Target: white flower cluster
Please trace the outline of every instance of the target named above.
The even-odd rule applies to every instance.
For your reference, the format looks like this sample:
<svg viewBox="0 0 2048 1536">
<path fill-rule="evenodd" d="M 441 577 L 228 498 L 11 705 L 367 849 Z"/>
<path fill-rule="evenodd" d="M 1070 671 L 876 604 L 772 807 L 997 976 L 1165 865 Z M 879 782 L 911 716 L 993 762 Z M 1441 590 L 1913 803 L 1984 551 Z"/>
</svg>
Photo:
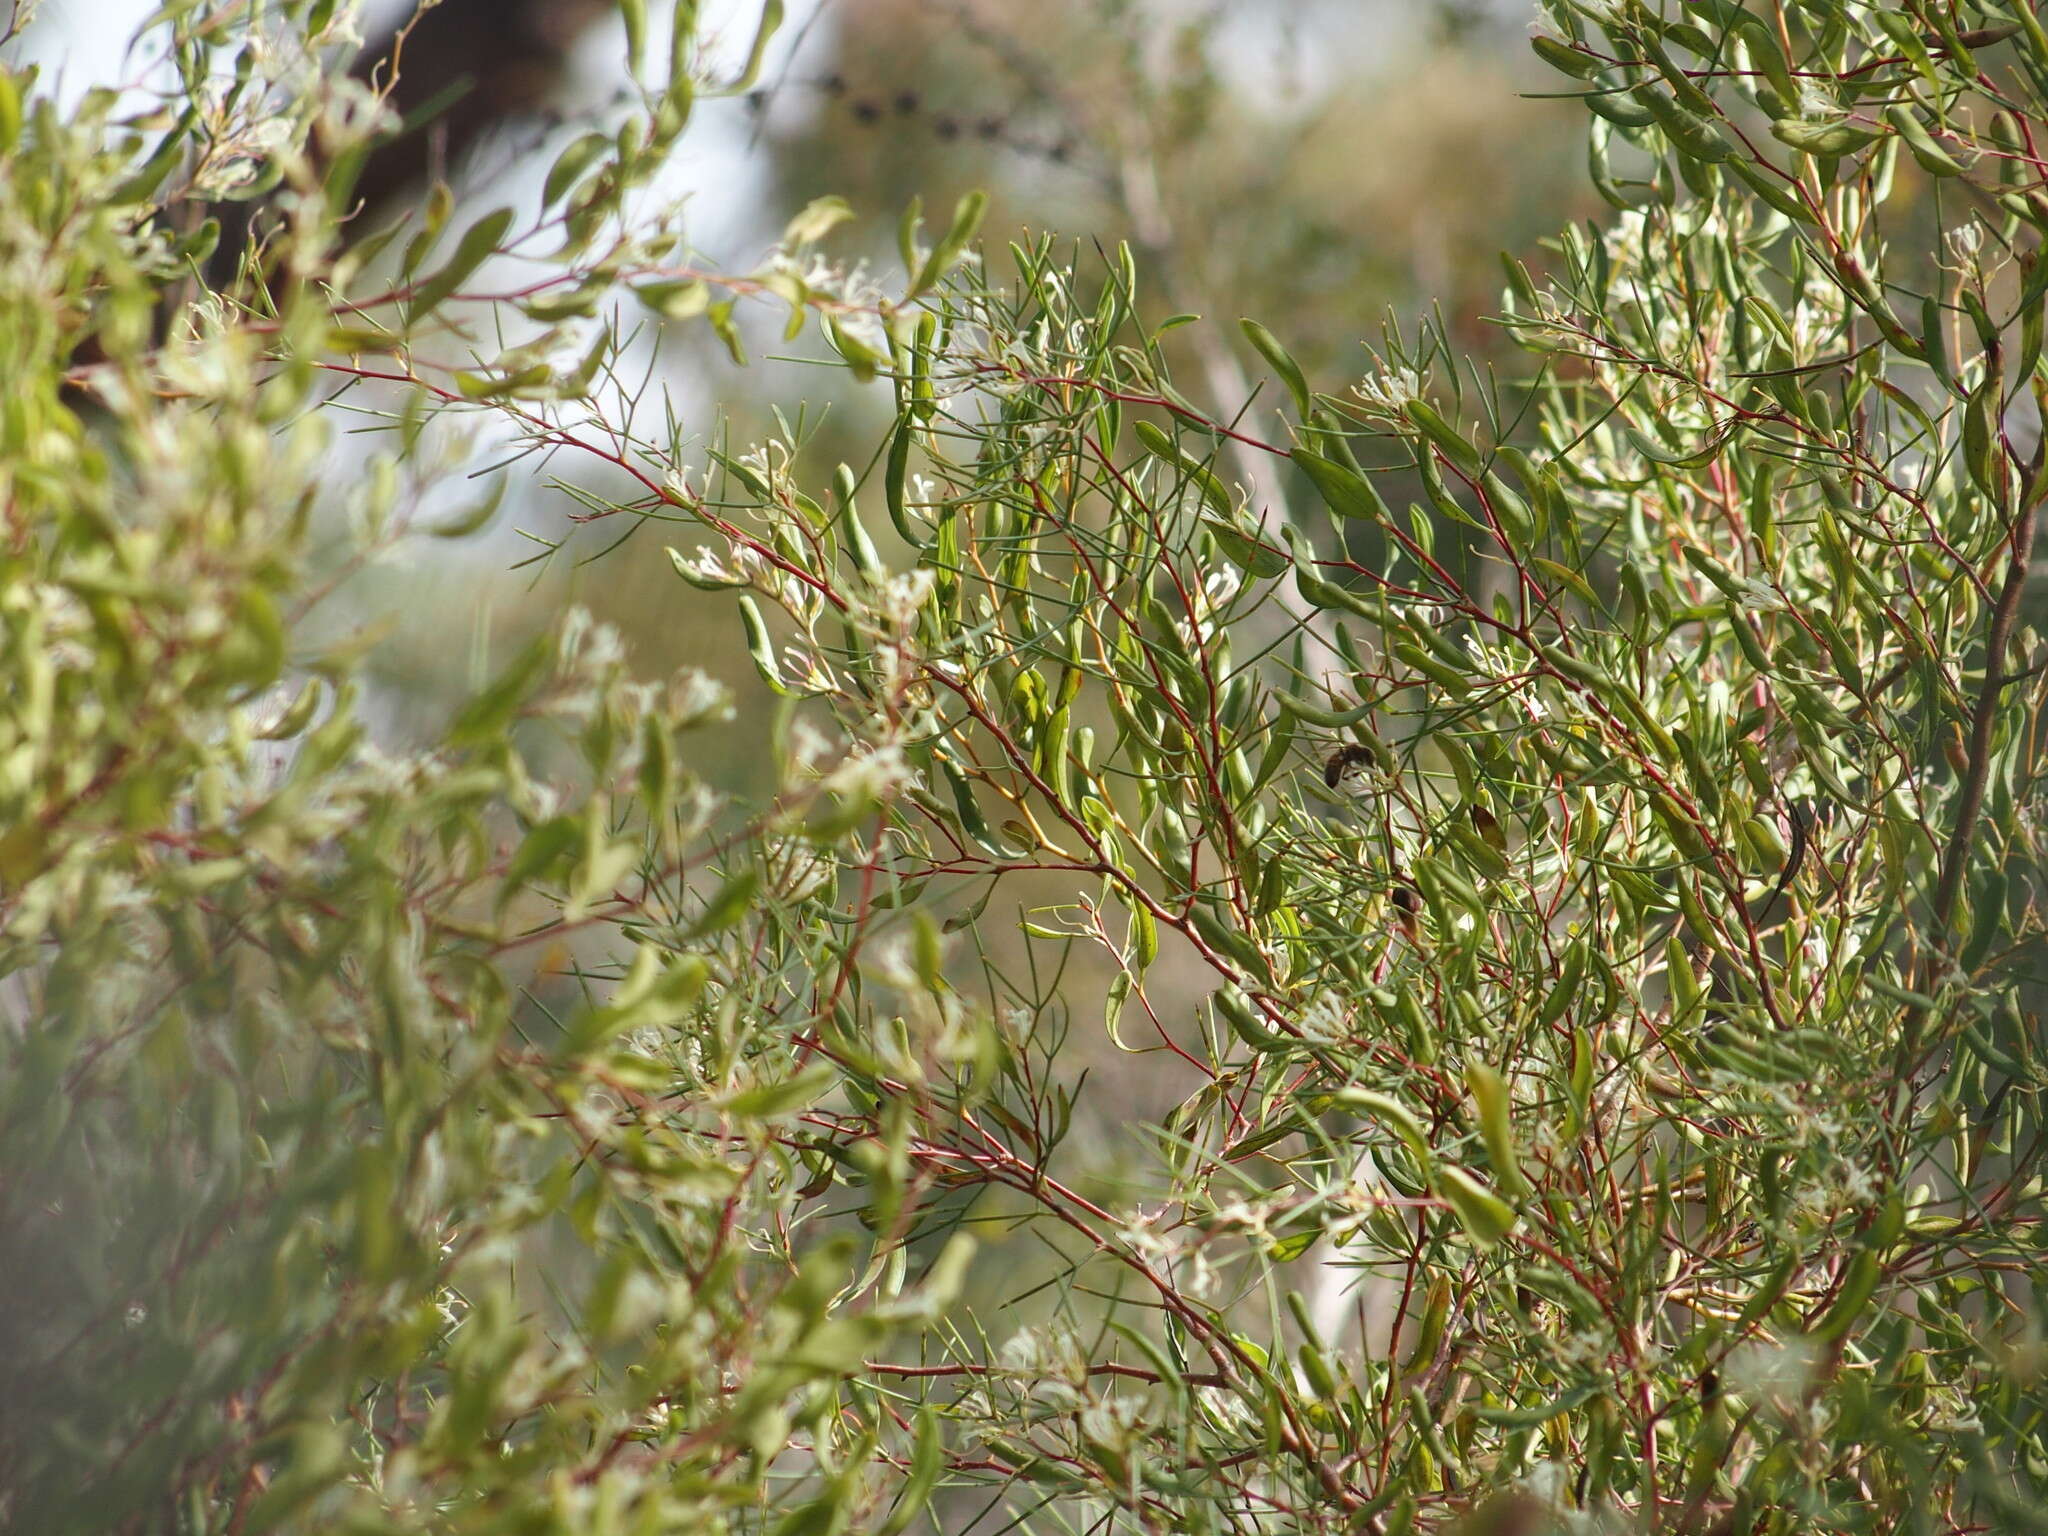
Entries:
<svg viewBox="0 0 2048 1536">
<path fill-rule="evenodd" d="M 730 688 L 694 666 L 677 670 L 666 687 L 666 713 L 678 729 L 706 723 L 726 723 L 734 719 L 733 697 Z"/>
<path fill-rule="evenodd" d="M 1088 1364 L 1079 1338 L 1071 1326 L 1062 1321 L 1045 1326 L 1023 1328 L 1006 1340 L 998 1354 L 998 1369 L 1018 1380 L 1028 1395 L 1055 1407 L 1073 1409 L 1083 1406 Z"/>
<path fill-rule="evenodd" d="M 766 563 L 751 545 L 734 545 L 727 556 L 722 556 L 704 545 L 699 545 L 694 556 L 686 556 L 675 550 L 670 550 L 670 557 L 680 574 L 695 584 L 704 587 L 728 586 L 733 587 L 752 585 Z"/>
<path fill-rule="evenodd" d="M 795 901 L 809 897 L 826 888 L 837 876 L 838 862 L 831 850 L 809 839 L 792 836 L 773 837 L 764 845 L 763 858 L 765 880 L 770 891 L 782 900 Z"/>
<path fill-rule="evenodd" d="M 913 627 L 934 586 L 935 574 L 931 569 L 922 567 L 911 571 L 892 575 L 880 584 L 868 611 L 895 631 L 902 632 Z"/>
<path fill-rule="evenodd" d="M 817 616 L 823 601 L 819 592 L 795 574 L 777 567 L 758 545 L 735 540 L 724 555 L 700 544 L 691 556 L 671 546 L 667 552 L 672 565 L 683 579 L 702 589 L 749 588 L 777 604 L 799 620 L 806 621 Z"/>
<path fill-rule="evenodd" d="M 625 657 L 624 640 L 615 627 L 594 619 L 588 610 L 579 605 L 570 609 L 563 621 L 557 644 L 558 664 L 563 673 L 602 674 L 612 672 L 623 665 Z"/>
<path fill-rule="evenodd" d="M 737 463 L 757 474 L 767 487 L 769 495 L 779 502 L 784 502 L 795 488 L 791 470 L 793 454 L 789 446 L 772 438 L 756 444 L 738 456 Z"/>
<path fill-rule="evenodd" d="M 821 786 L 851 800 L 891 801 L 906 789 L 922 788 L 921 774 L 908 762 L 900 743 L 890 742 L 866 747 L 849 754 L 821 780 Z"/>
<path fill-rule="evenodd" d="M 814 779 L 823 772 L 821 765 L 833 756 L 834 749 L 832 741 L 807 719 L 798 718 L 793 724 L 790 731 L 786 779 L 790 782 Z"/>
<path fill-rule="evenodd" d="M 922 567 L 890 575 L 873 583 L 854 618 L 875 643 L 874 653 L 881 674 L 877 693 L 884 702 L 874 723 L 879 728 L 887 728 L 886 713 L 918 677 L 921 659 L 916 643 L 919 619 L 934 590 L 935 572 Z"/>
<path fill-rule="evenodd" d="M 1424 381 L 1416 371 L 1404 366 L 1383 365 L 1353 386 L 1352 393 L 1361 403 L 1369 415 L 1390 420 L 1403 420 L 1406 405 L 1424 398 Z"/>
<path fill-rule="evenodd" d="M 793 687 L 812 696 L 840 692 L 840 681 L 830 665 L 814 652 L 793 643 L 784 647 L 781 659 L 786 680 Z"/>
<path fill-rule="evenodd" d="M 1858 1163 L 1837 1157 L 1830 1160 L 1817 1176 L 1800 1182 L 1790 1192 L 1788 1208 L 1797 1224 L 1817 1229 L 1829 1226 L 1845 1215 L 1869 1209 L 1877 1200 L 1880 1185 L 1869 1169 Z"/>
<path fill-rule="evenodd" d="M 1350 1014 L 1343 1002 L 1332 991 L 1325 990 L 1316 994 L 1302 1011 L 1297 1020 L 1298 1027 L 1304 1039 L 1325 1043 L 1334 1043 L 1347 1039 L 1350 1034 Z"/>
<path fill-rule="evenodd" d="M 1844 110 L 1836 94 L 1819 81 L 1807 77 L 1799 82 L 1796 109 L 1800 118 L 1810 122 L 1827 122 L 1844 117 Z"/>
<path fill-rule="evenodd" d="M 863 259 L 848 265 L 832 261 L 813 250 L 798 251 L 778 248 L 769 258 L 770 271 L 795 280 L 812 301 L 821 300 L 833 307 L 833 320 L 844 333 L 884 358 L 890 352 L 890 339 L 880 313 L 890 296 Z"/>
<path fill-rule="evenodd" d="M 1125 1457 L 1138 1448 L 1149 1423 L 1142 1404 L 1136 1397 L 1116 1395 L 1093 1402 L 1081 1410 L 1076 1420 L 1076 1428 L 1087 1441 Z"/>
<path fill-rule="evenodd" d="M 1204 577 L 1201 585 L 1190 593 L 1193 618 L 1174 620 L 1174 630 L 1189 653 L 1198 653 L 1207 649 L 1221 625 L 1227 625 L 1227 607 L 1242 588 L 1243 575 L 1235 566 L 1223 566 Z"/>
</svg>

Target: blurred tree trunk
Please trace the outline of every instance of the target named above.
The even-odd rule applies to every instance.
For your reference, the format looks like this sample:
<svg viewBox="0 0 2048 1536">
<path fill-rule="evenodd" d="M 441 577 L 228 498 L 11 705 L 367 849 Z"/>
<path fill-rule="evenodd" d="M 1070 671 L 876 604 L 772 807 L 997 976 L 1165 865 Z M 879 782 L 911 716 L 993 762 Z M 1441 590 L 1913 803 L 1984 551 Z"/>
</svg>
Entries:
<svg viewBox="0 0 2048 1536">
<path fill-rule="evenodd" d="M 542 110 L 561 86 L 572 46 L 583 31 L 612 8 L 605 0 L 444 0 L 374 39 L 359 58 L 351 74 L 376 86 L 391 85 L 388 101 L 405 128 L 371 157 L 356 187 L 365 213 L 375 213 L 422 178 L 431 165 L 456 163 L 497 125 Z"/>
<path fill-rule="evenodd" d="M 343 239 L 360 238 L 379 214 L 389 211 L 405 193 L 459 162 L 498 126 L 545 109 L 564 81 L 569 53 L 580 34 L 612 8 L 607 0 L 443 0 L 412 10 L 370 40 L 351 68 L 351 76 L 382 90 L 400 127 L 368 158 L 356 182 L 354 212 Z M 266 216 L 263 202 L 220 206 L 222 236 L 208 273 L 216 285 L 232 279 Z"/>
</svg>

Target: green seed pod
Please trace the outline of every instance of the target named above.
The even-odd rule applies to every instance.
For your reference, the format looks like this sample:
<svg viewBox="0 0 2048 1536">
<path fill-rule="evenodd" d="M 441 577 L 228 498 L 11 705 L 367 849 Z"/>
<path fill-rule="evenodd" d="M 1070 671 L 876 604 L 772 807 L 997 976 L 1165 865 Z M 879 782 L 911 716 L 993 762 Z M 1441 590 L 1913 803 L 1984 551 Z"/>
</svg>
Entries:
<svg viewBox="0 0 2048 1536">
<path fill-rule="evenodd" d="M 1297 1039 L 1270 1029 L 1244 994 L 1234 988 L 1225 988 L 1214 994 L 1214 1004 L 1241 1043 L 1256 1053 L 1269 1054 L 1288 1051 L 1298 1047 Z"/>
</svg>

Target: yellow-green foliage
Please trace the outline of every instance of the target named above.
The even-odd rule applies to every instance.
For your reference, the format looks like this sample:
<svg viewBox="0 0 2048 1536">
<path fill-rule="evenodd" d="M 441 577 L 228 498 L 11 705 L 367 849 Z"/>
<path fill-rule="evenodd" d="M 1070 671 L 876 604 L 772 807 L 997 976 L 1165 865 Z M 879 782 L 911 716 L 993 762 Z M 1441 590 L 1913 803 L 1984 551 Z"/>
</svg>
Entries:
<svg viewBox="0 0 2048 1536">
<path fill-rule="evenodd" d="M 622 5 L 642 76 L 618 122 L 570 143 L 536 203 L 457 221 L 446 195 L 343 255 L 332 228 L 379 110 L 322 60 L 332 4 L 167 8 L 150 31 L 177 82 L 155 112 L 102 96 L 61 117 L 33 77 L 0 74 L 0 610 L 10 687 L 0 697 L 0 1250 L 8 1255 L 0 1522 L 20 1532 L 900 1532 L 910 1528 L 1253 1532 L 1502 1529 L 1826 1532 L 2039 1528 L 2043 1518 L 2041 651 L 2029 570 L 2040 501 L 2048 39 L 2028 6 L 1548 0 L 1538 51 L 1592 115 L 1592 179 L 1616 212 L 1510 267 L 1502 321 L 1530 362 L 1512 381 L 1462 364 L 1439 325 L 1390 326 L 1361 378 L 1321 388 L 1287 351 L 1285 316 L 1241 333 L 1292 409 L 1264 426 L 1176 386 L 1135 257 L 979 241 L 982 201 L 904 228 L 893 288 L 821 257 L 845 206 L 815 202 L 754 271 L 694 252 L 645 198 L 701 94 L 749 88 L 701 65 L 686 4 L 664 51 L 643 6 Z M 359 714 L 360 649 L 309 624 L 335 566 L 470 532 L 493 512 L 418 513 L 441 419 L 537 452 L 690 606 L 725 613 L 763 683 L 748 710 L 778 772 L 723 803 L 689 769 L 701 732 L 737 728 L 732 698 L 700 674 L 637 680 L 604 618 L 576 611 L 498 670 L 419 751 L 379 750 Z M 770 305 L 894 409 L 863 464 L 815 464 L 799 425 L 747 450 L 643 408 L 627 331 L 705 325 L 743 356 L 738 304 Z M 1165 1116 L 1113 1177 L 1057 1156 L 1083 1085 L 1063 1042 L 1097 1021 Z M 199 281 L 211 207 L 261 194 L 263 238 L 218 293 Z"/>
</svg>

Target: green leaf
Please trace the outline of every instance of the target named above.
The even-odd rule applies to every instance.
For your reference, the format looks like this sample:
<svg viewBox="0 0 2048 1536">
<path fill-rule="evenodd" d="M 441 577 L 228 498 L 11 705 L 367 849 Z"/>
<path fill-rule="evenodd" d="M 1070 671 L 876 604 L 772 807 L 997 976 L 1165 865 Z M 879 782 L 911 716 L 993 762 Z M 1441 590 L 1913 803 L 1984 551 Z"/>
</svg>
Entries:
<svg viewBox="0 0 2048 1536">
<path fill-rule="evenodd" d="M 489 494 L 467 509 L 429 527 L 428 531 L 436 538 L 453 539 L 468 537 L 482 530 L 495 514 L 502 502 L 508 481 L 501 477 L 492 487 Z"/>
<path fill-rule="evenodd" d="M 581 135 L 562 150 L 551 167 L 544 183 L 542 207 L 550 207 L 564 197 L 587 170 L 611 149 L 613 142 L 610 136 L 600 132 L 593 131 Z"/>
<path fill-rule="evenodd" d="M 1597 1396 L 1601 1388 L 1593 1384 L 1584 1384 L 1561 1393 L 1544 1403 L 1524 1407 L 1506 1408 L 1482 1405 L 1474 1409 L 1475 1416 L 1483 1422 L 1510 1429 L 1525 1429 L 1539 1426 L 1574 1410 Z"/>
<path fill-rule="evenodd" d="M 1130 916 L 1130 965 L 1140 974 L 1148 970 L 1159 955 L 1159 943 L 1156 923 L 1150 909 L 1144 902 L 1130 896 L 1124 901 Z"/>
<path fill-rule="evenodd" d="M 1995 504 L 2002 504 L 2005 492 L 2004 456 L 1999 436 L 2003 380 L 1994 368 L 1970 395 L 1965 410 L 1963 441 L 1965 465 L 1972 481 Z"/>
<path fill-rule="evenodd" d="M 576 820 L 568 816 L 557 816 L 538 823 L 528 831 L 505 868 L 499 904 L 511 901 L 528 883 L 554 874 L 581 843 L 582 831 Z"/>
<path fill-rule="evenodd" d="M 829 195 L 813 199 L 786 225 L 782 241 L 788 247 L 799 247 L 815 243 L 839 225 L 854 218 L 853 210 L 844 197 Z"/>
<path fill-rule="evenodd" d="M 1274 370 L 1288 389 L 1300 414 L 1306 418 L 1312 407 L 1312 398 L 1305 378 L 1298 364 L 1267 329 L 1253 319 L 1240 319 L 1240 328 L 1248 340 Z"/>
<path fill-rule="evenodd" d="M 889 360 L 839 322 L 837 318 L 828 314 L 822 317 L 825 334 L 832 347 L 847 364 L 852 377 L 861 384 L 871 381 Z"/>
<path fill-rule="evenodd" d="M 929 994 L 937 995 L 944 991 L 942 942 L 939 927 L 926 912 L 919 910 L 911 914 L 913 964 L 920 983 Z"/>
<path fill-rule="evenodd" d="M 1349 468 L 1308 449 L 1297 447 L 1289 455 L 1307 474 L 1329 509 L 1344 519 L 1385 522 L 1389 515 L 1386 505 L 1364 476 Z"/>
<path fill-rule="evenodd" d="M 927 1507 L 944 1463 L 944 1443 L 939 1418 L 928 1404 L 918 1409 L 915 1421 L 913 1447 L 907 1473 L 888 1515 L 873 1528 L 873 1536 L 901 1536 Z"/>
<path fill-rule="evenodd" d="M 1401 1368 L 1403 1376 L 1411 1376 L 1434 1362 L 1445 1332 L 1451 1304 L 1451 1286 L 1447 1276 L 1438 1275 L 1430 1283 L 1408 1352 L 1403 1359 Z"/>
<path fill-rule="evenodd" d="M 729 298 L 709 305 L 705 312 L 714 332 L 725 346 L 729 357 L 736 366 L 746 366 L 747 357 L 735 318 L 735 301 Z"/>
<path fill-rule="evenodd" d="M 413 285 L 409 295 L 407 310 L 409 321 L 415 322 L 429 314 L 460 287 L 499 247 L 514 221 L 514 209 L 502 207 L 485 215 L 470 226 L 459 241 L 454 255 L 436 272 Z"/>
<path fill-rule="evenodd" d="M 698 917 L 684 936 L 686 940 L 693 940 L 722 931 L 735 925 L 744 917 L 760 885 L 760 874 L 757 870 L 747 869 L 730 876 L 706 902 Z"/>
<path fill-rule="evenodd" d="M 646 0 L 618 0 L 626 38 L 626 60 L 629 73 L 636 71 L 644 52 L 647 20 Z"/>
<path fill-rule="evenodd" d="M 1353 1087 L 1346 1087 L 1334 1091 L 1329 1097 L 1333 1106 L 1369 1116 L 1404 1143 L 1424 1167 L 1430 1166 L 1432 1151 L 1424 1125 L 1404 1104 L 1388 1095 L 1376 1091 Z"/>
<path fill-rule="evenodd" d="M 1513 1231 L 1519 1219 L 1511 1206 L 1482 1181 L 1458 1166 L 1445 1164 L 1437 1167 L 1436 1176 L 1439 1193 L 1451 1207 L 1475 1245 L 1481 1249 L 1492 1248 Z"/>
<path fill-rule="evenodd" d="M 1507 1082 L 1500 1072 L 1487 1063 L 1472 1060 L 1466 1066 L 1467 1087 L 1473 1099 L 1490 1164 L 1501 1184 L 1510 1195 L 1519 1196 L 1529 1192 L 1530 1186 L 1520 1167 L 1510 1123 L 1510 1100 Z"/>
<path fill-rule="evenodd" d="M 1276 1263 L 1290 1262 L 1306 1254 L 1323 1234 L 1319 1228 L 1311 1228 L 1274 1239 L 1267 1246 L 1266 1252 L 1269 1259 Z"/>
<path fill-rule="evenodd" d="M 1582 80 L 1593 80 L 1598 78 L 1604 67 L 1603 61 L 1571 47 L 1561 40 L 1542 34 L 1535 34 L 1530 40 L 1532 49 L 1547 63 L 1560 70 Z"/>
<path fill-rule="evenodd" d="M 838 1073 L 828 1062 L 818 1061 L 791 1077 L 758 1085 L 741 1091 L 724 1100 L 721 1108 L 733 1118 L 744 1120 L 766 1120 L 789 1117 L 809 1107 L 835 1088 L 839 1081 Z"/>
<path fill-rule="evenodd" d="M 178 123 L 164 135 L 148 160 L 111 192 L 108 202 L 115 207 L 143 204 L 153 197 L 185 151 L 188 137 L 200 118 L 199 109 L 195 106 L 188 109 Z M 19 137 L 20 106 L 17 101 L 11 114 L 14 124 L 10 138 Z M 0 67 L 0 78 L 8 72 Z"/>
<path fill-rule="evenodd" d="M 986 192 L 974 191 L 960 199 L 947 233 L 924 260 L 912 282 L 907 297 L 914 297 L 927 291 L 949 270 L 965 251 L 977 232 L 987 208 L 988 198 Z"/>
<path fill-rule="evenodd" d="M 449 733 L 450 743 L 458 746 L 501 745 L 522 705 L 526 702 L 539 677 L 552 660 L 552 648 L 544 637 L 531 643 L 488 687 L 476 694 L 457 717 Z"/>
<path fill-rule="evenodd" d="M 1951 177 L 1963 174 L 1966 168 L 1932 137 L 1910 106 L 1899 104 L 1887 109 L 1886 118 L 1922 168 L 1939 177 Z"/>
<path fill-rule="evenodd" d="M 1802 119 L 1781 119 L 1772 123 L 1771 132 L 1782 143 L 1805 154 L 1821 157 L 1837 157 L 1852 153 L 1867 146 L 1883 136 L 1883 130 L 1845 121 L 1813 122 Z"/>
<path fill-rule="evenodd" d="M 1883 1271 L 1878 1255 L 1870 1247 L 1857 1251 L 1844 1271 L 1833 1300 L 1825 1313 L 1816 1320 L 1810 1331 L 1812 1336 L 1824 1340 L 1837 1340 L 1846 1336 L 1856 1324 L 1868 1304 Z"/>
<path fill-rule="evenodd" d="M 11 71 L 0 68 L 0 153 L 11 151 L 20 138 L 23 122 L 21 96 Z"/>
<path fill-rule="evenodd" d="M 760 16 L 747 58 L 739 75 L 725 87 L 725 93 L 737 95 L 752 90 L 759 78 L 768 45 L 780 27 L 784 18 L 784 0 L 763 0 Z"/>
<path fill-rule="evenodd" d="M 272 722 L 257 733 L 259 740 L 288 740 L 298 736 L 310 725 L 323 695 L 323 686 L 320 679 L 314 677 L 305 683 L 290 705 Z"/>
<path fill-rule="evenodd" d="M 793 696 L 792 691 L 783 683 L 765 621 L 752 594 L 744 594 L 738 599 L 747 649 L 760 676 L 773 692 L 785 697 Z"/>
<path fill-rule="evenodd" d="M 1173 468 L 1194 485 L 1211 511 L 1224 520 L 1234 519 L 1235 506 L 1230 494 L 1212 471 L 1203 463 L 1184 453 L 1167 433 L 1150 421 L 1140 420 L 1134 423 L 1134 432 L 1148 452 Z"/>
<path fill-rule="evenodd" d="M 1483 471 L 1484 461 L 1477 448 L 1460 434 L 1426 401 L 1410 400 L 1403 407 L 1404 414 L 1455 467 L 1470 479 L 1477 479 Z"/>
</svg>

